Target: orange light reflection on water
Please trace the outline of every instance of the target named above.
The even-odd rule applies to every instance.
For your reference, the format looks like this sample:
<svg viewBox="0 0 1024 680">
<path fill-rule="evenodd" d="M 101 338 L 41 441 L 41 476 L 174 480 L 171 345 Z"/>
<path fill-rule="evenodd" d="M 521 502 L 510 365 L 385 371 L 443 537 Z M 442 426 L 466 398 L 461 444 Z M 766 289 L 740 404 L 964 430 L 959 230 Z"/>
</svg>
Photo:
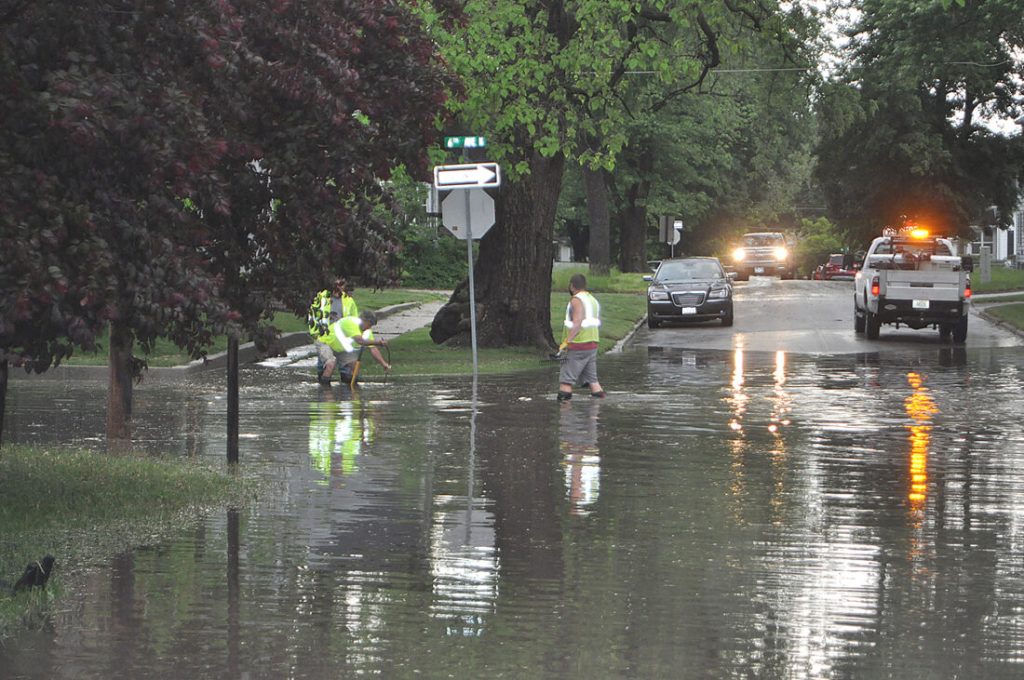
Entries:
<svg viewBox="0 0 1024 680">
<path fill-rule="evenodd" d="M 910 488 L 908 494 L 911 510 L 916 513 L 922 513 L 927 500 L 928 474 L 927 467 L 933 416 L 940 412 L 924 384 L 920 374 L 911 371 L 907 375 L 908 384 L 914 391 L 905 399 L 905 409 L 912 422 L 908 427 L 910 447 L 909 468 Z"/>
</svg>

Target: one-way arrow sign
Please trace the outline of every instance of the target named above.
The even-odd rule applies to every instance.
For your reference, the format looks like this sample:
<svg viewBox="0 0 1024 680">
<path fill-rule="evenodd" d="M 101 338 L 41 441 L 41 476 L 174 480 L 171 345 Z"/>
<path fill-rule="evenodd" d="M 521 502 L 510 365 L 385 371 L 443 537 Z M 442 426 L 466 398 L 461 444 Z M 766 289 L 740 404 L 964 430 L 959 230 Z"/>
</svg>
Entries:
<svg viewBox="0 0 1024 680">
<path fill-rule="evenodd" d="M 500 169 L 498 164 L 493 162 L 484 163 L 438 166 L 434 167 L 434 184 L 438 190 L 496 187 L 500 185 Z"/>
</svg>

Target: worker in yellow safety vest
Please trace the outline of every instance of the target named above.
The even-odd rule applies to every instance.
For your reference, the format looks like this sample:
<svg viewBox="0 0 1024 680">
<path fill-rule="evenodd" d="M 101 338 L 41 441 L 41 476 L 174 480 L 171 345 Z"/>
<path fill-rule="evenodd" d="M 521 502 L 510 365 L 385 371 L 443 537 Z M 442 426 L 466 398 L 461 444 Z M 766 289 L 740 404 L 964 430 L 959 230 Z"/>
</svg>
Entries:
<svg viewBox="0 0 1024 680">
<path fill-rule="evenodd" d="M 376 316 L 371 310 L 361 312 L 358 316 L 350 316 L 342 318 L 328 326 L 328 332 L 321 337 L 317 345 L 318 359 L 322 362 L 324 367 L 318 378 L 320 384 L 329 385 L 335 368 L 339 365 L 339 377 L 344 384 L 354 382 L 356 365 L 364 348 L 369 347 L 372 357 L 388 372 L 392 367 L 383 357 L 377 347 L 388 345 L 385 339 L 375 339 L 371 329 L 376 323 Z"/>
<path fill-rule="evenodd" d="M 310 306 L 307 317 L 307 322 L 310 333 L 317 345 L 323 344 L 322 337 L 327 334 L 329 325 L 342 318 L 359 316 L 358 306 L 351 294 L 351 287 L 346 279 L 339 278 L 334 281 L 332 288 L 320 291 L 314 299 Z M 324 363 L 319 357 L 320 349 L 318 346 L 318 378 L 322 375 L 324 368 Z"/>
<path fill-rule="evenodd" d="M 566 308 L 565 327 L 565 336 L 559 347 L 560 363 L 558 401 L 565 401 L 572 398 L 573 385 L 578 383 L 582 386 L 589 387 L 592 397 L 604 398 L 605 394 L 598 380 L 597 371 L 597 357 L 599 342 L 600 306 L 597 300 L 586 289 L 586 279 L 583 274 L 577 273 L 570 278 L 569 289 L 570 301 Z"/>
</svg>

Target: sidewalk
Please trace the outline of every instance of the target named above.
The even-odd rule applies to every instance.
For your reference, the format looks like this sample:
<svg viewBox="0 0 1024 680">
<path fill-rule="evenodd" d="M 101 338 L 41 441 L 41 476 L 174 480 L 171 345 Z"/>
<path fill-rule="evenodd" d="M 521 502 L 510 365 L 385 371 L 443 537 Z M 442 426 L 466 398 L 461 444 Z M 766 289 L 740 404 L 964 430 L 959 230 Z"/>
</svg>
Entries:
<svg viewBox="0 0 1024 680">
<path fill-rule="evenodd" d="M 376 312 L 378 321 L 374 328 L 375 336 L 388 340 L 408 332 L 430 325 L 437 312 L 446 302 L 440 301 L 423 303 L 405 303 L 384 308 Z M 258 362 L 259 365 L 273 367 L 290 366 L 311 367 L 316 365 L 316 351 L 308 333 L 293 333 L 281 338 L 282 345 L 287 348 L 287 355 L 283 357 L 271 357 Z"/>
<path fill-rule="evenodd" d="M 429 325 L 445 301 L 421 303 L 410 302 L 389 306 L 376 311 L 378 322 L 375 327 L 375 334 L 388 340 L 403 334 Z M 268 358 L 257 362 L 263 366 L 277 367 L 289 365 L 304 366 L 315 366 L 315 348 L 307 332 L 295 332 L 283 335 L 280 339 L 279 346 L 286 351 L 286 356 Z M 227 352 L 220 352 L 184 365 L 172 367 L 150 367 L 142 376 L 147 383 L 180 381 L 198 372 L 214 369 L 224 369 L 227 364 Z M 89 380 L 102 381 L 109 380 L 109 369 L 106 365 L 88 366 L 62 364 L 41 374 L 27 374 L 21 370 L 10 370 L 11 380 Z M 253 342 L 248 342 L 239 346 L 238 359 L 240 364 L 256 362 L 260 355 Z"/>
</svg>

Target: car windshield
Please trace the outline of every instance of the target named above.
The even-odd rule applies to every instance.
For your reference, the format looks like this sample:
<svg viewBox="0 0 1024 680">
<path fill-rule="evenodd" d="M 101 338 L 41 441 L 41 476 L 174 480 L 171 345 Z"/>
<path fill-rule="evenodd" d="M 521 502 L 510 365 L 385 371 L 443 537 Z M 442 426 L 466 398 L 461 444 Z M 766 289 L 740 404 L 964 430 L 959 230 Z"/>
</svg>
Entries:
<svg viewBox="0 0 1024 680">
<path fill-rule="evenodd" d="M 766 247 L 785 246 L 784 238 L 777 234 L 749 234 L 744 237 L 744 243 L 745 247 Z"/>
<path fill-rule="evenodd" d="M 844 260 L 844 256 L 840 254 L 838 255 L 831 255 L 829 259 L 829 264 L 837 266 L 843 266 Z"/>
<path fill-rule="evenodd" d="M 715 261 L 699 260 L 691 261 L 669 262 L 663 263 L 656 277 L 658 281 L 677 281 L 695 279 L 722 278 L 720 266 Z"/>
</svg>

